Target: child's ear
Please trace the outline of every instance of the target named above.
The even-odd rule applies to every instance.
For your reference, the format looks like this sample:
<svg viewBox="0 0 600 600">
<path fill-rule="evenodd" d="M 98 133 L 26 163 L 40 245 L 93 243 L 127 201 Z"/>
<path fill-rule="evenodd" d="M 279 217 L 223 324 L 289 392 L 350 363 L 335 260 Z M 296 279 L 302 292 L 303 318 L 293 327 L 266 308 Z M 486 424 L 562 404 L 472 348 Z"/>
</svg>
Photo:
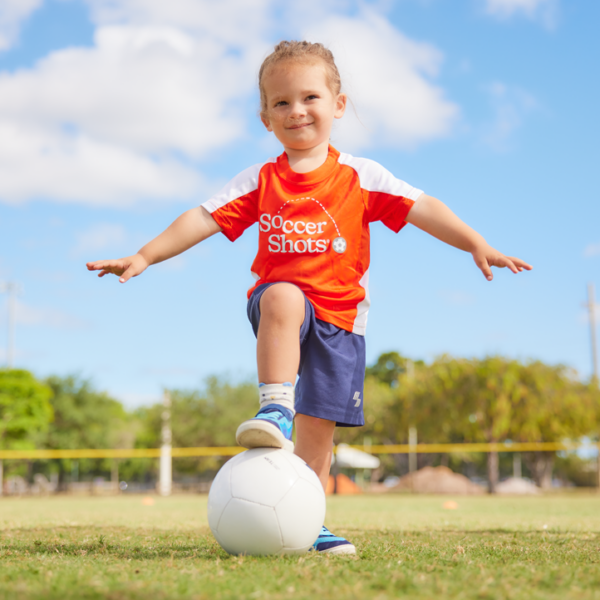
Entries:
<svg viewBox="0 0 600 600">
<path fill-rule="evenodd" d="M 273 130 L 271 126 L 270 121 L 265 115 L 261 113 L 260 117 L 262 122 L 266 128 L 269 132 L 272 132 Z"/>
<path fill-rule="evenodd" d="M 336 104 L 335 108 L 334 117 L 338 119 L 344 115 L 346 109 L 347 101 L 347 95 L 342 93 L 337 95 Z"/>
</svg>

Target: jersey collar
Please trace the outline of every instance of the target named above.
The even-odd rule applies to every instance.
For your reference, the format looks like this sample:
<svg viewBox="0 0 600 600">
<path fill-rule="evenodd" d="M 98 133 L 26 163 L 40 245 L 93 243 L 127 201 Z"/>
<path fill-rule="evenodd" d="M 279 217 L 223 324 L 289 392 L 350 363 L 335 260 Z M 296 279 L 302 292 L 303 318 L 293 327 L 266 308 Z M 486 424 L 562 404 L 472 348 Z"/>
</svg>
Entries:
<svg viewBox="0 0 600 600">
<path fill-rule="evenodd" d="M 326 179 L 332 174 L 338 163 L 338 158 L 340 154 L 333 146 L 329 145 L 328 150 L 328 155 L 325 161 L 321 166 L 314 170 L 306 173 L 297 173 L 290 168 L 287 155 L 284 151 L 277 159 L 277 171 L 279 176 L 283 179 L 289 182 L 301 185 L 310 185 L 318 183 Z"/>
</svg>

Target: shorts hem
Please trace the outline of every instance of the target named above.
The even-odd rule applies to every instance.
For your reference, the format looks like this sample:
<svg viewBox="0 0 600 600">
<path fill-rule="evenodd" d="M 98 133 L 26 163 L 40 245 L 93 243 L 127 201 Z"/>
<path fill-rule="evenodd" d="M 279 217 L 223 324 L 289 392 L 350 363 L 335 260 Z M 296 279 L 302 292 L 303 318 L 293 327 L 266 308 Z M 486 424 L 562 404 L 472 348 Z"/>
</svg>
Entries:
<svg viewBox="0 0 600 600">
<path fill-rule="evenodd" d="M 364 426 L 365 423 L 364 420 L 354 423 L 346 421 L 343 415 L 336 416 L 330 414 L 324 417 L 323 414 L 311 414 L 308 410 L 296 409 L 296 414 L 300 414 L 313 417 L 336 422 L 336 427 L 359 427 Z M 313 411 L 316 413 L 317 411 Z"/>
</svg>

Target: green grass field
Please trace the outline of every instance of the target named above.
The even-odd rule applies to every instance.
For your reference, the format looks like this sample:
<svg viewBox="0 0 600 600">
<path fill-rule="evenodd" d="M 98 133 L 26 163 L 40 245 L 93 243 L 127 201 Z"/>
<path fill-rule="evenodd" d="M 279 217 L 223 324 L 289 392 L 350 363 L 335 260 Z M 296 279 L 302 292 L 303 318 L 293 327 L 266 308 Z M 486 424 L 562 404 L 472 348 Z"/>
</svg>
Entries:
<svg viewBox="0 0 600 600">
<path fill-rule="evenodd" d="M 309 554 L 299 557 L 230 557 L 217 546 L 206 523 L 206 496 L 177 496 L 166 499 L 155 497 L 153 506 L 144 505 L 141 497 L 78 498 L 62 497 L 0 500 L 0 598 L 45 599 L 97 598 L 158 600 L 163 598 L 218 599 L 378 599 L 394 598 L 413 599 L 437 598 L 484 599 L 600 599 L 600 496 L 575 494 L 534 498 L 457 497 L 397 495 L 328 498 L 328 526 L 352 539 L 359 551 L 356 557 L 331 557 Z M 459 503 L 456 511 L 442 508 L 449 498 Z"/>
</svg>

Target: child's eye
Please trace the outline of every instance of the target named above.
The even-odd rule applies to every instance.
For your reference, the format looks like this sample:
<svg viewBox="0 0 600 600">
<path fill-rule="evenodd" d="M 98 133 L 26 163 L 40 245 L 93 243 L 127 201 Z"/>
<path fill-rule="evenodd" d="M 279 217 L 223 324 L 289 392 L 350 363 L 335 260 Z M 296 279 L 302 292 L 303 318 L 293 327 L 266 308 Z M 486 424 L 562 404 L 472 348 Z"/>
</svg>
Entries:
<svg viewBox="0 0 600 600">
<path fill-rule="evenodd" d="M 275 107 L 283 106 L 287 105 L 287 102 L 285 101 L 280 101 L 274 104 Z"/>
<path fill-rule="evenodd" d="M 307 97 L 307 100 L 318 99 L 318 95 L 314 94 L 312 94 Z"/>
</svg>

